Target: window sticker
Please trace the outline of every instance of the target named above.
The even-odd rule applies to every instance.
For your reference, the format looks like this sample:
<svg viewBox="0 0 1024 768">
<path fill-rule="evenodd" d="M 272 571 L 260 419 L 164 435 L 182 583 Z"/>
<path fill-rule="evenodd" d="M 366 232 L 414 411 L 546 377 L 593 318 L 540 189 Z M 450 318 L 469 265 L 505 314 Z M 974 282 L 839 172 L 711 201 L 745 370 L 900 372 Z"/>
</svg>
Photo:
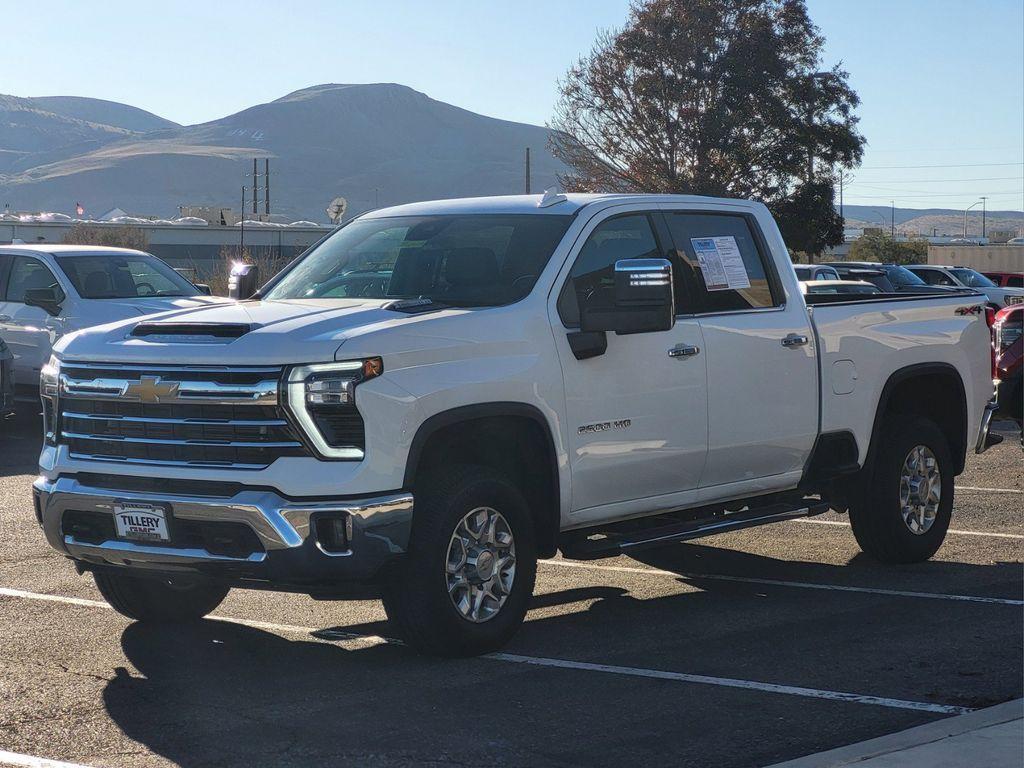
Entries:
<svg viewBox="0 0 1024 768">
<path fill-rule="evenodd" d="M 733 235 L 707 238 L 690 238 L 698 260 L 707 290 L 714 291 L 750 288 L 750 281 L 737 243 Z"/>
</svg>

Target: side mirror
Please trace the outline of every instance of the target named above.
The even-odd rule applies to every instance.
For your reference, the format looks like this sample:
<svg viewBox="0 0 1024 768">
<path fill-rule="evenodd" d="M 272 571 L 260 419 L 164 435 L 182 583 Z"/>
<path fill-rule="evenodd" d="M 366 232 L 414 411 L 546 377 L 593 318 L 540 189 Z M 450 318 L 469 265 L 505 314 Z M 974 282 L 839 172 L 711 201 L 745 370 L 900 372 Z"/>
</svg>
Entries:
<svg viewBox="0 0 1024 768">
<path fill-rule="evenodd" d="M 211 287 L 207 284 L 201 283 L 194 283 L 195 287 L 204 295 L 212 295 Z"/>
<path fill-rule="evenodd" d="M 259 270 L 257 265 L 253 264 L 235 263 L 231 270 L 228 283 L 228 297 L 235 300 L 246 300 L 255 294 L 259 287 Z"/>
<path fill-rule="evenodd" d="M 57 316 L 60 310 L 61 300 L 56 291 L 51 287 L 46 288 L 32 289 L 26 289 L 24 297 L 24 303 L 29 306 L 35 306 L 41 308 L 52 316 Z"/>
<path fill-rule="evenodd" d="M 582 332 L 612 331 L 620 335 L 671 330 L 674 326 L 675 314 L 672 264 L 666 259 L 630 259 L 617 261 L 614 266 L 612 284 L 599 287 L 585 297 L 580 297 L 580 320 Z"/>
</svg>

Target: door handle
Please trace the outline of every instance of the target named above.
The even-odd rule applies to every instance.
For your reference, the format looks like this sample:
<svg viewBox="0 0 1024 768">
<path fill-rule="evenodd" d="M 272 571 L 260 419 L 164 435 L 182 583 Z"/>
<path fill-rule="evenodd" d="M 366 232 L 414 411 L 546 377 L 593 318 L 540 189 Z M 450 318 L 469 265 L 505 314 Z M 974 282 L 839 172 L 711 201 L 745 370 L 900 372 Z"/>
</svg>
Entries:
<svg viewBox="0 0 1024 768">
<path fill-rule="evenodd" d="M 796 334 L 789 334 L 781 340 L 781 344 L 785 347 L 790 348 L 808 344 L 809 340 L 806 335 Z"/>
<path fill-rule="evenodd" d="M 695 356 L 700 353 L 700 349 L 698 346 L 681 344 L 668 350 L 668 355 L 673 358 L 682 358 Z"/>
</svg>

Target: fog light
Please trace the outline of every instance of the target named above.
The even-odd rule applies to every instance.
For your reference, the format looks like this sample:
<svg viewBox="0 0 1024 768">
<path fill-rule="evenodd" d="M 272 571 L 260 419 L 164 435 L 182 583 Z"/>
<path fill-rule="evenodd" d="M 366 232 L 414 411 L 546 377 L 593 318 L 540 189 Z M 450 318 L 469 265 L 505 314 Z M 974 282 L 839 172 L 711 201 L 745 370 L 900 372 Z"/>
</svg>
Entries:
<svg viewBox="0 0 1024 768">
<path fill-rule="evenodd" d="M 349 550 L 352 533 L 352 521 L 350 515 L 343 513 L 326 515 L 318 517 L 315 524 L 317 541 L 320 548 L 325 552 L 331 554 L 345 553 Z"/>
</svg>

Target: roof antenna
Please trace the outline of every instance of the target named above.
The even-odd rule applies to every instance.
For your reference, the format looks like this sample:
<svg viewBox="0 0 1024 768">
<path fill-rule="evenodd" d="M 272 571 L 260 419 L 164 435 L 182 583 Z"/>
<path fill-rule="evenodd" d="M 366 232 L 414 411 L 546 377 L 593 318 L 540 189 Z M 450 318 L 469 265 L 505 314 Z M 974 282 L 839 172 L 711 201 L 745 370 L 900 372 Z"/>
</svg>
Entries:
<svg viewBox="0 0 1024 768">
<path fill-rule="evenodd" d="M 546 208 L 568 200 L 566 196 L 567 195 L 557 192 L 557 188 L 550 188 L 545 190 L 542 198 L 538 205 L 539 208 Z"/>
</svg>

